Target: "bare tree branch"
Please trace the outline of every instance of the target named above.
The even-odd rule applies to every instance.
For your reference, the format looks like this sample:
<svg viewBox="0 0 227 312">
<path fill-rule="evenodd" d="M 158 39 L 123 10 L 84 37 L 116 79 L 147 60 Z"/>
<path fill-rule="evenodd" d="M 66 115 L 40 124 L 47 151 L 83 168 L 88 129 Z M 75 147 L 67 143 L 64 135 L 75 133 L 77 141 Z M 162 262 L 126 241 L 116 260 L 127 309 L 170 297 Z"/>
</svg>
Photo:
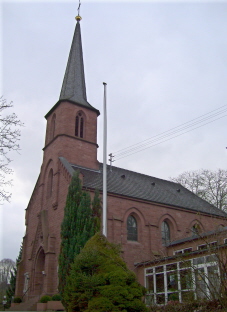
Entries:
<svg viewBox="0 0 227 312">
<path fill-rule="evenodd" d="M 0 159 L 0 202 L 3 202 L 5 200 L 10 201 L 11 194 L 6 191 L 6 187 L 12 183 L 12 180 L 8 178 L 8 175 L 12 174 L 12 170 L 9 166 L 12 160 L 9 155 L 10 152 L 13 151 L 19 152 L 20 148 L 19 142 L 21 134 L 19 127 L 23 126 L 23 123 L 19 120 L 17 115 L 14 113 L 8 114 L 4 114 L 5 110 L 13 107 L 12 102 L 8 103 L 2 96 L 0 99 Z"/>
<path fill-rule="evenodd" d="M 179 183 L 197 195 L 215 206 L 223 211 L 227 211 L 227 170 L 219 169 L 216 171 L 202 169 L 197 171 L 191 171 L 185 172 L 175 178 L 169 178 L 173 181 Z"/>
</svg>

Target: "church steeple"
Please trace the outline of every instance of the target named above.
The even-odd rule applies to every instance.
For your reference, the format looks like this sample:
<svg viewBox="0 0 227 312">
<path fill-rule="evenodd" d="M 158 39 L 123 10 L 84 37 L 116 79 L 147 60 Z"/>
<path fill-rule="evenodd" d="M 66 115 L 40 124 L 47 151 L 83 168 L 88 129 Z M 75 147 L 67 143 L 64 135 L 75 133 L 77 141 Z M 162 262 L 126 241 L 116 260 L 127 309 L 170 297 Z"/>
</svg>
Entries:
<svg viewBox="0 0 227 312">
<path fill-rule="evenodd" d="M 83 58 L 82 42 L 81 38 L 80 21 L 82 19 L 79 15 L 75 17 L 77 21 L 73 38 L 70 51 L 67 65 L 60 95 L 59 100 L 45 116 L 47 118 L 59 104 L 63 101 L 68 101 L 74 104 L 85 107 L 94 111 L 99 115 L 100 114 L 98 110 L 88 103 L 86 93 L 86 89 Z"/>
<path fill-rule="evenodd" d="M 81 17 L 78 15 L 76 18 L 77 21 L 68 60 L 60 96 L 59 100 L 46 115 L 47 123 L 46 138 L 44 150 L 44 157 L 48 162 L 51 154 L 51 160 L 54 156 L 63 157 L 69 162 L 84 167 L 96 169 L 98 168 L 97 154 L 97 118 L 100 112 L 87 102 L 83 58 L 81 37 L 80 24 Z"/>
<path fill-rule="evenodd" d="M 82 45 L 80 25 L 81 16 L 76 17 L 77 22 L 73 38 L 70 52 L 66 69 L 62 87 L 59 100 L 69 100 L 82 105 L 89 106 L 91 105 L 87 101 L 86 90 L 84 70 L 83 58 Z"/>
</svg>

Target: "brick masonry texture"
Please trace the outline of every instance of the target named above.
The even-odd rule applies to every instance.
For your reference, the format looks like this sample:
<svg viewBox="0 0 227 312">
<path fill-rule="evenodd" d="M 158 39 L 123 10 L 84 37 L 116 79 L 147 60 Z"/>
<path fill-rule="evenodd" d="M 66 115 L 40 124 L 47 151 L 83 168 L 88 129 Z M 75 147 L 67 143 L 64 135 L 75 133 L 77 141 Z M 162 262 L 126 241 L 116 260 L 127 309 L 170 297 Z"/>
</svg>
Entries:
<svg viewBox="0 0 227 312">
<path fill-rule="evenodd" d="M 97 112 L 84 108 L 70 102 L 63 101 L 47 117 L 46 137 L 41 170 L 26 211 L 26 232 L 24 239 L 22 260 L 19 266 L 16 289 L 16 296 L 23 296 L 27 290 L 24 300 L 45 294 L 52 295 L 58 292 L 58 259 L 60 244 L 60 232 L 66 198 L 71 177 L 70 173 L 58 157 L 63 157 L 71 164 L 99 171 L 99 164 L 97 160 Z M 191 227 L 195 224 L 199 224 L 203 232 L 214 229 L 221 225 L 227 226 L 227 219 L 222 216 L 215 216 L 211 214 L 169 205 L 117 194 L 109 193 L 107 202 L 108 208 L 108 240 L 122 246 L 122 256 L 129 268 L 137 273 L 139 281 L 144 284 L 143 270 L 135 267 L 135 263 L 150 261 L 154 260 L 157 254 L 167 256 L 173 254 L 173 249 L 162 245 L 161 228 L 162 221 L 167 221 L 170 228 L 171 242 L 191 235 Z M 127 241 L 127 219 L 131 215 L 137 220 L 138 234 L 138 241 Z M 84 134 L 83 139 L 75 137 L 75 119 L 78 112 L 82 112 L 85 117 Z M 92 198 L 94 194 L 94 189 L 89 188 Z M 26 276 L 29 277 L 26 283 Z"/>
</svg>

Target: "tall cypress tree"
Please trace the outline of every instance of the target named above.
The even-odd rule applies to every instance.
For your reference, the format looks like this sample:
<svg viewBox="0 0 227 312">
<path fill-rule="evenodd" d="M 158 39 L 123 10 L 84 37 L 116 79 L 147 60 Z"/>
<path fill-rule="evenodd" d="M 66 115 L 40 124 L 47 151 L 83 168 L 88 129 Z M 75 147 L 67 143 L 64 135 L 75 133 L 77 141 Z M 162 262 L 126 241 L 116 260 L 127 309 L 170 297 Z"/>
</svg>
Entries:
<svg viewBox="0 0 227 312">
<path fill-rule="evenodd" d="M 99 191 L 97 190 L 95 190 L 94 198 L 92 204 L 92 208 L 94 220 L 94 227 L 95 233 L 99 232 L 101 228 L 101 201 L 99 195 Z"/>
<path fill-rule="evenodd" d="M 62 295 L 66 284 L 66 278 L 70 272 L 71 265 L 74 261 L 75 256 L 80 253 L 80 251 L 84 246 L 87 241 L 94 235 L 97 228 L 95 218 L 93 212 L 91 208 L 91 204 L 90 195 L 86 192 L 82 191 L 82 187 L 81 182 L 79 178 L 79 172 L 76 172 L 73 176 L 71 182 L 69 186 L 64 213 L 63 221 L 61 227 L 61 245 L 59 259 L 59 290 Z"/>
</svg>

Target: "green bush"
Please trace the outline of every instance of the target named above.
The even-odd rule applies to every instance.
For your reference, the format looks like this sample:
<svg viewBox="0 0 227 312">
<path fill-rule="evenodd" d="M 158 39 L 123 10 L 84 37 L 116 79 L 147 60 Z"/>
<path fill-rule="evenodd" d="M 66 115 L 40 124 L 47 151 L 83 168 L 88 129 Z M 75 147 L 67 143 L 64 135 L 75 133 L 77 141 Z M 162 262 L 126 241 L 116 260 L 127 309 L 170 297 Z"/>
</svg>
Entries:
<svg viewBox="0 0 227 312">
<path fill-rule="evenodd" d="M 65 290 L 63 294 L 63 301 L 68 312 L 76 311 L 85 312 L 104 312 L 108 311 L 115 312 L 145 312 L 148 310 L 142 300 L 145 293 L 145 288 L 140 285 L 136 280 L 136 277 L 134 273 L 128 269 L 125 263 L 120 256 L 120 251 L 119 247 L 108 242 L 106 238 L 98 232 L 97 234 L 90 239 L 82 250 L 80 254 L 76 256 L 69 276 L 68 276 Z"/>
<path fill-rule="evenodd" d="M 15 297 L 13 301 L 15 303 L 21 303 L 22 301 L 23 300 L 19 297 Z"/>
<path fill-rule="evenodd" d="M 192 300 L 194 301 L 181 303 L 174 301 L 169 301 L 167 305 L 160 307 L 162 306 L 151 306 L 149 311 L 152 312 L 187 312 L 191 311 L 208 312 L 222 312 L 226 311 L 226 309 L 222 307 L 219 301 L 217 300 L 208 301 L 206 300 Z"/>
<path fill-rule="evenodd" d="M 50 296 L 46 295 L 45 295 L 41 297 L 40 302 L 41 303 L 47 303 L 47 302 L 52 300 Z"/>
<path fill-rule="evenodd" d="M 61 301 L 61 297 L 60 294 L 56 294 L 52 296 L 52 301 Z"/>
</svg>

